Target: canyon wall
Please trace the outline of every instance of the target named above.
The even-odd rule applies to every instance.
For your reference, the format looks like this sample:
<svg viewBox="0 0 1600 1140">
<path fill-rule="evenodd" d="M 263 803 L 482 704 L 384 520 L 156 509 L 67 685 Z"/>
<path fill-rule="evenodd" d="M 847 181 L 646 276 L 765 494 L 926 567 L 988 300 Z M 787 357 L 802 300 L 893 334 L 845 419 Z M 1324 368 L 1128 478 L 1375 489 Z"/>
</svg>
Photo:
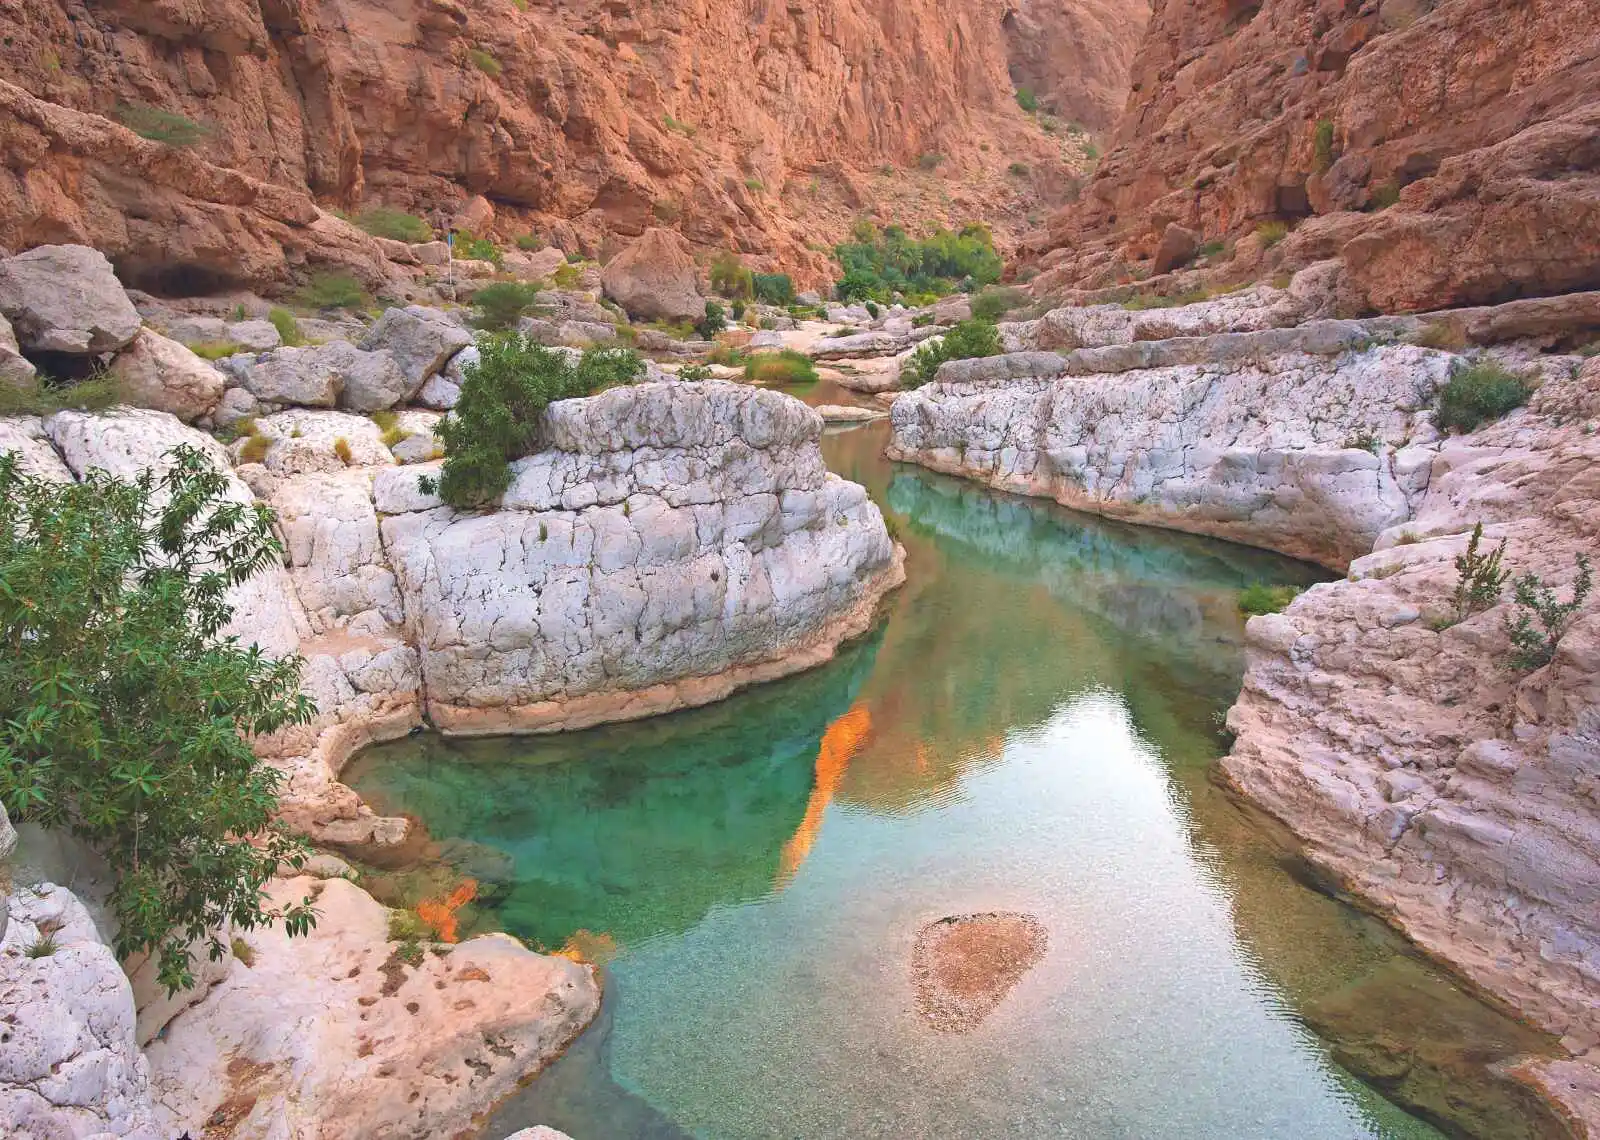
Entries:
<svg viewBox="0 0 1600 1140">
<path fill-rule="evenodd" d="M 1025 253 L 1048 271 L 1045 286 L 1100 286 L 1132 281 L 1165 267 L 1152 261 L 1167 227 L 1176 222 L 1200 240 L 1235 243 L 1214 265 L 1238 254 L 1237 279 L 1338 254 L 1348 263 L 1350 315 L 1489 303 L 1600 285 L 1600 35 L 1587 0 L 1232 0 L 1158 0 L 1132 68 L 1130 97 L 1110 151 L 1077 203 L 1066 207 L 1026 243 Z M 1286 241 L 1254 233 L 1269 221 L 1292 228 Z"/>
<path fill-rule="evenodd" d="M 318 260 L 339 262 L 328 242 L 362 245 L 315 210 L 386 205 L 508 239 L 530 231 L 566 249 L 598 253 L 658 222 L 678 229 L 704 251 L 731 247 L 816 283 L 830 275 L 821 245 L 842 235 L 855 215 L 876 210 L 907 221 L 991 219 L 1003 229 L 1037 207 L 1040 189 L 1061 183 L 1062 145 L 1017 107 L 1008 70 L 1007 8 L 999 1 L 749 0 L 732 5 L 686 0 L 645 5 L 529 0 L 226 0 L 215 4 L 0 0 L 0 247 L 76 241 L 106 250 L 130 283 L 176 292 L 271 281 Z M 1093 72 L 1083 80 L 1102 106 L 1119 87 L 1136 27 L 1132 20 L 1085 21 L 1071 51 Z M 1081 0 L 1050 0 L 1047 33 Z M 1025 180 L 1007 172 L 1019 161 L 1033 173 Z"/>
</svg>

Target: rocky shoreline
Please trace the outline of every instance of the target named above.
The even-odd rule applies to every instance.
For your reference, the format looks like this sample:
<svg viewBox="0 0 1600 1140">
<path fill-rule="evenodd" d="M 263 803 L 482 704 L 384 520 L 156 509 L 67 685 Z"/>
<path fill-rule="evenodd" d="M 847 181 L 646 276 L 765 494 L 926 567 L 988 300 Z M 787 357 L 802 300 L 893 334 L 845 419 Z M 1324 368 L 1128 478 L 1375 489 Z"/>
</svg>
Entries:
<svg viewBox="0 0 1600 1140">
<path fill-rule="evenodd" d="M 1596 334 L 1591 294 L 1454 314 L 1274 325 L 1282 299 L 1260 289 L 1227 308 L 1203 304 L 1146 315 L 1097 309 L 1061 310 L 1009 335 L 1029 351 L 943 365 L 934 383 L 895 400 L 890 457 L 1094 513 L 1239 541 L 1348 570 L 1348 578 L 1313 587 L 1282 611 L 1249 621 L 1247 675 L 1227 723 L 1237 740 L 1219 768 L 1226 785 L 1286 824 L 1309 858 L 1357 903 L 1381 915 L 1484 994 L 1559 1038 L 1570 1059 L 1528 1062 L 1514 1074 L 1556 1105 L 1581 1136 L 1600 1131 L 1600 821 L 1595 805 L 1600 609 L 1593 597 L 1577 612 L 1550 664 L 1523 674 L 1509 666 L 1511 597 L 1458 623 L 1450 604 L 1469 531 L 1480 522 L 1514 574 L 1534 573 L 1566 598 L 1581 555 L 1600 551 L 1600 361 L 1559 351 Z M 1527 407 L 1464 436 L 1444 436 L 1432 423 L 1435 392 L 1471 360 L 1493 360 L 1520 371 L 1537 388 Z M 1032 347 L 1064 329 L 1074 330 L 1064 353 Z M 1492 348 L 1430 330 L 1473 328 Z M 1402 341 L 1454 341 L 1448 350 Z"/>
</svg>

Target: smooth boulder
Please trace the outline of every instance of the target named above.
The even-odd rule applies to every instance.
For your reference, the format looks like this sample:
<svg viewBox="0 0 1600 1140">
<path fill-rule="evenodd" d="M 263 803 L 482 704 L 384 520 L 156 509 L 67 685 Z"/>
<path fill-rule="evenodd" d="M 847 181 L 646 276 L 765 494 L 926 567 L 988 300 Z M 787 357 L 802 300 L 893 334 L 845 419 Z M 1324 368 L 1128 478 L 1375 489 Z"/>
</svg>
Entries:
<svg viewBox="0 0 1600 1140">
<path fill-rule="evenodd" d="M 143 323 L 105 256 L 95 249 L 74 245 L 45 245 L 0 261 L 0 312 L 8 319 L 23 350 L 92 355 L 119 350 L 131 342 Z"/>
<path fill-rule="evenodd" d="M 672 321 L 695 320 L 704 315 L 705 302 L 699 291 L 695 264 L 686 241 L 675 232 L 653 227 L 611 260 L 602 270 L 601 281 L 605 294 L 624 308 L 632 318 L 646 320 L 659 319 Z"/>
<path fill-rule="evenodd" d="M 133 405 L 169 412 L 185 422 L 192 422 L 211 412 L 221 400 L 225 385 L 224 377 L 218 370 L 182 344 L 147 329 L 141 329 L 128 348 L 116 357 L 111 367 L 124 401 Z"/>
<path fill-rule="evenodd" d="M 408 400 L 426 380 L 440 371 L 454 354 L 472 343 L 471 334 L 441 311 L 422 306 L 388 309 L 359 342 L 359 348 L 366 351 L 388 351 L 411 387 L 403 396 Z"/>
</svg>

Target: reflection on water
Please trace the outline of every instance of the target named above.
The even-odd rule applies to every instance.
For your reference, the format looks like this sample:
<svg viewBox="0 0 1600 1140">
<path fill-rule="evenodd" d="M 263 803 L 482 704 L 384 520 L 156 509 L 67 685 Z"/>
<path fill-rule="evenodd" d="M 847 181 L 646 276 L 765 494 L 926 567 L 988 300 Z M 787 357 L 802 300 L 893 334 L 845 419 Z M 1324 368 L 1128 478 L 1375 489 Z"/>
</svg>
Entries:
<svg viewBox="0 0 1600 1140">
<path fill-rule="evenodd" d="M 1307 568 L 1227 544 L 1107 524 L 882 462 L 882 424 L 827 437 L 829 466 L 869 487 L 907 544 L 910 576 L 882 630 L 826 668 L 694 712 L 556 738 L 455 742 L 420 737 L 367 752 L 348 775 L 380 809 L 414 811 L 445 846 L 500 865 L 502 884 L 468 905 L 474 920 L 552 948 L 575 942 L 607 948 L 605 1014 L 570 1053 L 495 1118 L 489 1136 L 544 1122 L 579 1137 L 1044 1136 L 1114 1138 L 1437 1136 L 1345 1073 L 1303 1019 L 1340 1035 L 1339 1057 L 1368 1069 L 1427 1069 L 1437 1057 L 1393 1047 L 1411 1039 L 1384 1020 L 1392 979 L 1444 1007 L 1487 1013 L 1408 958 L 1383 927 L 1296 883 L 1261 830 L 1208 784 L 1205 771 L 1221 750 L 1215 722 L 1237 688 L 1243 657 L 1234 591 L 1253 580 L 1308 582 Z M 1030 912 L 1049 929 L 1048 954 L 972 1034 L 938 1034 L 917 1017 L 908 966 L 918 928 L 940 915 L 991 910 Z M 1530 1135 L 1487 1091 L 1489 1135 Z M 1445 1017 L 1456 1061 L 1489 1032 Z M 1510 1033 L 1496 1056 L 1537 1046 Z"/>
</svg>

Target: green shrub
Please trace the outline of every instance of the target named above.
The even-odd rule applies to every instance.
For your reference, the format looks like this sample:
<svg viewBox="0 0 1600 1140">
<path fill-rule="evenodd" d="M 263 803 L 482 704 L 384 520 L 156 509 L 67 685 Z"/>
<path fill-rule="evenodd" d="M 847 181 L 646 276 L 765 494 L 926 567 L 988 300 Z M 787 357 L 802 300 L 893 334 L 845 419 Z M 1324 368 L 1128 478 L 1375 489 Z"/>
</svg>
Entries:
<svg viewBox="0 0 1600 1140">
<path fill-rule="evenodd" d="M 1287 224 L 1281 221 L 1267 221 L 1257 226 L 1256 233 L 1260 239 L 1264 249 L 1270 249 L 1285 240 L 1288 235 L 1288 229 Z"/>
<path fill-rule="evenodd" d="M 708 363 L 717 364 L 729 367 L 742 367 L 750 355 L 746 350 L 727 344 L 717 344 L 707 356 Z"/>
<path fill-rule="evenodd" d="M 1506 545 L 1504 538 L 1497 548 L 1485 554 L 1478 552 L 1483 535 L 1483 527 L 1480 521 L 1475 526 L 1465 552 L 1454 560 L 1458 575 L 1458 582 L 1453 598 L 1456 621 L 1463 621 L 1474 614 L 1487 610 L 1498 604 L 1505 583 L 1511 572 L 1502 569 L 1502 560 Z"/>
<path fill-rule="evenodd" d="M 542 238 L 532 233 L 525 233 L 515 238 L 515 243 L 518 249 L 527 252 L 535 252 L 543 249 L 545 244 Z"/>
<path fill-rule="evenodd" d="M 242 345 L 230 340 L 217 340 L 215 341 L 205 341 L 187 345 L 191 352 L 203 359 L 214 361 L 243 351 Z"/>
<path fill-rule="evenodd" d="M 1269 586 L 1262 583 L 1254 583 L 1240 591 L 1237 604 L 1239 611 L 1246 616 L 1259 616 L 1279 612 L 1289 605 L 1303 590 L 1299 587 L 1286 585 L 1280 586 Z"/>
<path fill-rule="evenodd" d="M 304 933 L 315 920 L 308 900 L 281 910 L 266 906 L 262 888 L 282 863 L 302 867 L 306 847 L 273 821 L 282 775 L 254 754 L 247 737 L 309 722 L 316 709 L 300 690 L 301 659 L 268 657 L 221 635 L 233 616 L 228 590 L 281 561 L 270 509 L 232 500 L 228 476 L 201 451 L 184 446 L 128 482 L 88 469 L 80 482 L 57 483 L 20 474 L 14 454 L 0 457 L 0 640 L 8 648 L 0 657 L 0 798 L 13 817 L 69 831 L 102 854 L 114 877 L 108 906 L 116 921 L 115 951 L 121 959 L 143 951 L 158 958 L 158 978 L 171 992 L 192 984 L 190 941 L 205 939 L 213 958 L 226 950 L 215 931 L 226 922 L 241 931 L 281 919 L 291 935 Z"/>
<path fill-rule="evenodd" d="M 754 298 L 764 303 L 777 306 L 786 306 L 794 301 L 795 289 L 791 276 L 783 273 L 755 273 L 752 278 Z"/>
<path fill-rule="evenodd" d="M 679 380 L 687 382 L 698 382 L 712 379 L 712 371 L 708 365 L 698 363 L 683 366 L 678 371 L 677 376 Z"/>
<path fill-rule="evenodd" d="M 110 373 L 101 371 L 83 380 L 72 383 L 58 383 L 41 374 L 25 384 L 0 383 L 0 416 L 15 416 L 28 415 L 47 416 L 66 409 L 92 411 L 106 408 L 119 403 L 120 389 L 117 381 Z"/>
<path fill-rule="evenodd" d="M 201 142 L 212 133 L 211 128 L 177 113 L 140 103 L 119 103 L 115 111 L 118 120 L 141 137 L 175 147 L 188 147 Z"/>
<path fill-rule="evenodd" d="M 571 288 L 577 284 L 581 276 L 581 271 L 570 261 L 570 254 L 568 264 L 558 266 L 552 275 L 552 280 L 556 287 L 565 289 Z"/>
<path fill-rule="evenodd" d="M 701 340 L 711 340 L 727 327 L 726 313 L 723 306 L 715 301 L 708 300 L 705 304 L 704 315 L 694 326 L 694 332 Z"/>
<path fill-rule="evenodd" d="M 1532 391 L 1523 377 L 1510 372 L 1495 362 L 1485 361 L 1468 367 L 1456 373 L 1438 393 L 1436 421 L 1440 430 L 1469 433 L 1484 423 L 1496 420 L 1525 403 Z"/>
<path fill-rule="evenodd" d="M 814 362 L 802 353 L 786 349 L 775 352 L 763 352 L 752 355 L 745 361 L 745 376 L 748 381 L 759 384 L 780 387 L 814 383 L 819 379 Z"/>
<path fill-rule="evenodd" d="M 268 314 L 267 319 L 277 331 L 282 345 L 291 347 L 303 345 L 304 341 L 297 319 L 291 312 L 281 307 L 273 307 Z"/>
<path fill-rule="evenodd" d="M 471 48 L 467 53 L 469 60 L 479 71 L 492 78 L 498 78 L 502 71 L 502 66 L 495 56 L 485 49 L 479 48 Z"/>
<path fill-rule="evenodd" d="M 906 388 L 920 387 L 932 381 L 940 366 L 947 361 L 998 355 L 1002 351 L 998 330 L 992 322 L 975 319 L 960 322 L 936 342 L 931 338 L 923 343 L 907 360 L 901 371 L 900 386 Z"/>
<path fill-rule="evenodd" d="M 749 177 L 744 180 L 744 185 L 747 190 L 758 193 L 764 190 L 764 184 L 759 178 L 753 177 Z"/>
<path fill-rule="evenodd" d="M 1381 441 L 1378 435 L 1370 429 L 1363 429 L 1347 436 L 1343 445 L 1346 449 L 1366 451 L 1377 455 L 1381 445 Z"/>
<path fill-rule="evenodd" d="M 584 254 L 580 251 L 573 251 L 565 254 L 566 261 L 571 265 L 577 265 L 582 263 L 585 259 Z"/>
<path fill-rule="evenodd" d="M 979 288 L 999 280 L 1004 262 L 994 248 L 992 234 L 982 224 L 969 224 L 957 233 L 939 227 L 923 240 L 912 240 L 901 226 L 889 226 L 880 233 L 869 221 L 857 222 L 850 242 L 837 245 L 834 252 L 844 272 L 834 287 L 838 299 L 888 301 L 892 293 L 946 295 L 959 289 Z"/>
<path fill-rule="evenodd" d="M 1545 584 L 1539 576 L 1527 572 L 1514 583 L 1515 616 L 1506 618 L 1506 629 L 1514 647 L 1512 665 L 1517 671 L 1528 672 L 1548 664 L 1553 660 L 1561 639 L 1591 591 L 1593 583 L 1590 562 L 1585 554 L 1577 554 L 1576 559 L 1578 572 L 1570 599 L 1564 603 L 1557 600 L 1554 590 Z"/>
<path fill-rule="evenodd" d="M 750 299 L 755 295 L 754 276 L 736 253 L 723 252 L 712 262 L 709 277 L 712 290 L 722 296 L 731 298 Z"/>
<path fill-rule="evenodd" d="M 56 939 L 53 933 L 41 933 L 36 940 L 26 947 L 24 953 L 27 958 L 35 960 L 46 958 L 53 956 L 59 947 Z"/>
<path fill-rule="evenodd" d="M 297 302 L 303 306 L 315 310 L 340 309 L 358 310 L 366 308 L 371 303 L 371 299 L 358 280 L 349 275 L 323 272 L 313 275 L 296 295 Z"/>
<path fill-rule="evenodd" d="M 739 300 L 735 300 L 730 303 L 729 310 L 729 314 L 732 321 L 740 324 L 743 320 L 747 311 L 747 306 L 745 301 Z"/>
<path fill-rule="evenodd" d="M 1315 169 L 1319 172 L 1326 172 L 1334 162 L 1334 147 L 1335 127 L 1333 121 L 1324 119 L 1318 122 L 1315 127 L 1313 143 Z"/>
<path fill-rule="evenodd" d="M 493 239 L 488 237 L 478 237 L 468 233 L 456 234 L 454 245 L 454 256 L 464 259 L 489 261 L 498 268 L 503 267 L 504 261 L 503 253 Z"/>
<path fill-rule="evenodd" d="M 971 299 L 971 315 L 978 320 L 994 322 L 1012 311 L 1021 307 L 1028 302 L 1027 292 L 1014 287 L 994 287 L 985 290 Z"/>
<path fill-rule="evenodd" d="M 663 124 L 670 130 L 691 138 L 697 133 L 697 128 L 690 124 L 678 120 L 669 114 L 663 114 Z"/>
<path fill-rule="evenodd" d="M 356 224 L 366 232 L 375 236 L 410 243 L 423 243 L 433 240 L 433 230 L 426 221 L 419 217 L 394 208 L 375 206 L 362 211 L 356 218 Z"/>
<path fill-rule="evenodd" d="M 934 170 L 944 162 L 944 156 L 937 152 L 925 152 L 918 157 L 918 169 L 930 172 Z"/>
<path fill-rule="evenodd" d="M 1198 252 L 1201 257 L 1213 258 L 1227 251 L 1227 243 L 1222 240 L 1212 240 L 1203 243 L 1199 248 Z"/>
<path fill-rule="evenodd" d="M 1007 171 L 1012 175 L 1018 177 L 1026 177 L 1031 174 L 1031 169 L 1027 164 L 1017 161 L 1010 164 Z"/>
<path fill-rule="evenodd" d="M 254 431 L 245 434 L 244 442 L 240 448 L 238 455 L 238 463 L 243 464 L 261 463 L 271 448 L 273 442 L 271 438 Z"/>
<path fill-rule="evenodd" d="M 425 491 L 436 491 L 445 502 L 462 510 L 478 507 L 502 494 L 511 483 L 510 461 L 531 453 L 538 444 L 544 410 L 553 401 L 581 396 L 635 379 L 645 370 L 642 358 L 628 349 L 589 349 L 574 366 L 563 353 L 548 349 L 517 333 L 488 333 L 478 337 L 479 360 L 464 367 L 460 396 L 452 415 L 439 422 L 434 431 L 444 446 L 446 460 L 439 478 L 420 481 Z"/>
<path fill-rule="evenodd" d="M 1032 114 L 1038 110 L 1038 101 L 1036 96 L 1029 87 L 1019 87 L 1016 92 L 1016 99 L 1020 108 L 1026 112 Z"/>
<path fill-rule="evenodd" d="M 539 290 L 533 285 L 516 282 L 495 282 L 479 289 L 472 295 L 472 302 L 477 311 L 474 323 L 478 328 L 494 331 L 501 331 L 511 328 L 533 306 Z"/>
</svg>

